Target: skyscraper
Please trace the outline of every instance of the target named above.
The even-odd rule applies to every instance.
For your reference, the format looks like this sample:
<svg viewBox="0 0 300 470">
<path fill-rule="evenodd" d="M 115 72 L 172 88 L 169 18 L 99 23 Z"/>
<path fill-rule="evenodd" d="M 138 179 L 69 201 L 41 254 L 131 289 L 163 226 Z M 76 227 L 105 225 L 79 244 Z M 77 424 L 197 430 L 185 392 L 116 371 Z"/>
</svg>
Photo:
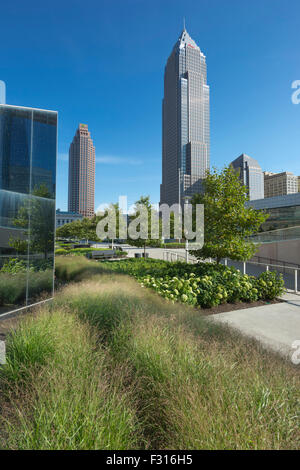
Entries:
<svg viewBox="0 0 300 470">
<path fill-rule="evenodd" d="M 241 181 L 248 189 L 249 195 L 249 199 L 252 200 L 260 199 L 264 198 L 264 176 L 261 168 L 258 162 L 254 159 L 246 154 L 242 154 L 231 163 L 232 167 L 238 172 Z"/>
<path fill-rule="evenodd" d="M 69 179 L 68 202 L 68 210 L 71 212 L 75 212 L 81 214 L 85 217 L 92 217 L 94 214 L 94 201 L 95 179 L 95 148 L 86 124 L 80 124 L 77 130 L 69 149 Z"/>
<path fill-rule="evenodd" d="M 210 154 L 209 107 L 209 88 L 207 84 L 206 57 L 184 28 L 169 57 L 165 68 L 164 81 L 164 96 L 162 106 L 163 120 L 162 137 L 162 178 L 160 202 L 169 204 L 178 203 L 183 201 L 184 196 L 190 196 L 202 190 L 202 181 L 209 166 Z"/>
</svg>

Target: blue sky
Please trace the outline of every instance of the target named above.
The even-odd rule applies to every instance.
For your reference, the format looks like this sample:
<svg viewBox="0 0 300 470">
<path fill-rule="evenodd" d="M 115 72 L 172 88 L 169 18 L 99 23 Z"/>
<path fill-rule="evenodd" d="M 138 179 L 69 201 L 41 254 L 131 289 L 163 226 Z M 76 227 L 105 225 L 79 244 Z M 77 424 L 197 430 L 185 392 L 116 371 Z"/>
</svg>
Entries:
<svg viewBox="0 0 300 470">
<path fill-rule="evenodd" d="M 242 153 L 247 153 L 259 161 L 264 170 L 277 171 L 292 171 L 300 175 L 300 105 L 291 104 L 292 82 L 300 78 L 300 51 L 299 46 L 300 0 L 160 0 L 118 0 L 112 1 L 92 0 L 53 0 L 49 2 L 16 0 L 12 2 L 2 2 L 0 38 L 1 49 L 0 78 L 7 84 L 7 103 L 58 110 L 59 114 L 58 170 L 57 181 L 57 208 L 67 209 L 68 164 L 67 159 L 69 146 L 79 122 L 88 124 L 97 151 L 95 205 L 105 202 L 117 201 L 119 195 L 127 195 L 130 204 L 142 194 L 150 195 L 153 202 L 158 202 L 161 177 L 161 106 L 164 65 L 182 29 L 182 18 L 186 17 L 186 28 L 207 57 L 208 80 L 211 90 L 211 164 L 220 168 Z"/>
</svg>

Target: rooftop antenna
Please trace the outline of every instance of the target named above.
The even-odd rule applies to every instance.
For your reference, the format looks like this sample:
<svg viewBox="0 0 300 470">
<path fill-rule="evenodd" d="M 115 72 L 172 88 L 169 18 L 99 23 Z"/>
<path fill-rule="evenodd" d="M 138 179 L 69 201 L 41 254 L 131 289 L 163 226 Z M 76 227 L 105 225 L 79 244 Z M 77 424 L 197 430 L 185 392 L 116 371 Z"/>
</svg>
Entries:
<svg viewBox="0 0 300 470">
<path fill-rule="evenodd" d="M 185 23 L 185 17 L 183 17 L 183 22 L 184 32 L 186 30 Z"/>
</svg>

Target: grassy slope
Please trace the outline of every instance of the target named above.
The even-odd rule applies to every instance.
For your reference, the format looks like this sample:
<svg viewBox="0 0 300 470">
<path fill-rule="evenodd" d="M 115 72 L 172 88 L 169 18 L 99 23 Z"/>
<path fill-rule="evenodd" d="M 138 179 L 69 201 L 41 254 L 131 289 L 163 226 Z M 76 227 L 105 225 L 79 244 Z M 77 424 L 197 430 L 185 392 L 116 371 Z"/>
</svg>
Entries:
<svg viewBox="0 0 300 470">
<path fill-rule="evenodd" d="M 10 362 L 5 370 L 6 393 L 10 411 L 8 416 L 6 448 L 105 448 L 218 449 L 299 448 L 300 373 L 295 367 L 272 354 L 262 350 L 257 343 L 247 340 L 225 328 L 208 323 L 196 310 L 185 305 L 169 303 L 151 291 L 141 288 L 133 279 L 123 275 L 97 274 L 101 269 L 98 263 L 83 264 L 79 259 L 59 260 L 58 267 L 67 278 L 79 281 L 62 289 L 51 308 L 41 309 L 38 317 L 19 329 L 12 338 L 8 349 Z M 44 339 L 51 337 L 50 344 Z"/>
</svg>

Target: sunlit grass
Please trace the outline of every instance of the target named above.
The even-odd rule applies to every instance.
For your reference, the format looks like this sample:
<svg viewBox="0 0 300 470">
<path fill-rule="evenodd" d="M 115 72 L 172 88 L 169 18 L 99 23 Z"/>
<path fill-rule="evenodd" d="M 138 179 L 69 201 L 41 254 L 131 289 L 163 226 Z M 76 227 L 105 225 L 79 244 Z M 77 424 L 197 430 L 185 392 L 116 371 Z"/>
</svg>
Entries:
<svg viewBox="0 0 300 470">
<path fill-rule="evenodd" d="M 113 282 L 110 276 L 102 276 L 80 284 L 83 292 L 75 285 L 68 287 L 58 301 L 68 303 L 81 318 L 95 326 L 108 346 L 116 364 L 125 363 L 131 367 L 131 379 L 136 382 L 135 393 L 140 418 L 143 423 L 145 437 L 151 448 L 202 449 L 263 449 L 300 448 L 299 426 L 300 422 L 300 376 L 296 368 L 277 356 L 264 350 L 254 341 L 249 341 L 226 328 L 211 324 L 195 310 L 187 306 L 170 304 L 151 292 L 141 288 L 131 279 L 124 276 L 115 276 Z"/>
<path fill-rule="evenodd" d="M 96 336 L 92 333 L 88 325 L 81 323 L 67 308 L 63 311 L 59 309 L 51 312 L 45 306 L 35 318 L 23 321 L 15 333 L 9 337 L 7 348 L 7 363 L 1 373 L 1 382 L 4 395 L 10 403 L 9 418 L 4 419 L 1 427 L 5 428 L 6 441 L 1 445 L 5 448 L 26 449 L 128 449 L 138 447 L 141 434 L 135 417 L 134 400 L 128 400 L 131 393 L 130 387 L 126 392 L 120 388 L 122 377 L 127 372 L 122 366 L 114 368 L 112 373 L 108 372 L 110 360 L 105 351 L 98 346 Z"/>
<path fill-rule="evenodd" d="M 3 447 L 22 449 L 123 449 L 142 448 L 163 449 L 300 449 L 300 370 L 278 356 L 265 350 L 255 341 L 248 340 L 227 328 L 210 322 L 197 310 L 187 305 L 168 302 L 154 292 L 141 287 L 132 277 L 109 273 L 98 263 L 75 258 L 69 261 L 60 260 L 57 267 L 66 279 L 78 281 L 62 287 L 53 304 L 39 309 L 33 317 L 21 324 L 8 340 L 8 363 L 3 370 L 1 384 L 5 399 L 6 418 L 2 421 L 3 435 Z"/>
</svg>

